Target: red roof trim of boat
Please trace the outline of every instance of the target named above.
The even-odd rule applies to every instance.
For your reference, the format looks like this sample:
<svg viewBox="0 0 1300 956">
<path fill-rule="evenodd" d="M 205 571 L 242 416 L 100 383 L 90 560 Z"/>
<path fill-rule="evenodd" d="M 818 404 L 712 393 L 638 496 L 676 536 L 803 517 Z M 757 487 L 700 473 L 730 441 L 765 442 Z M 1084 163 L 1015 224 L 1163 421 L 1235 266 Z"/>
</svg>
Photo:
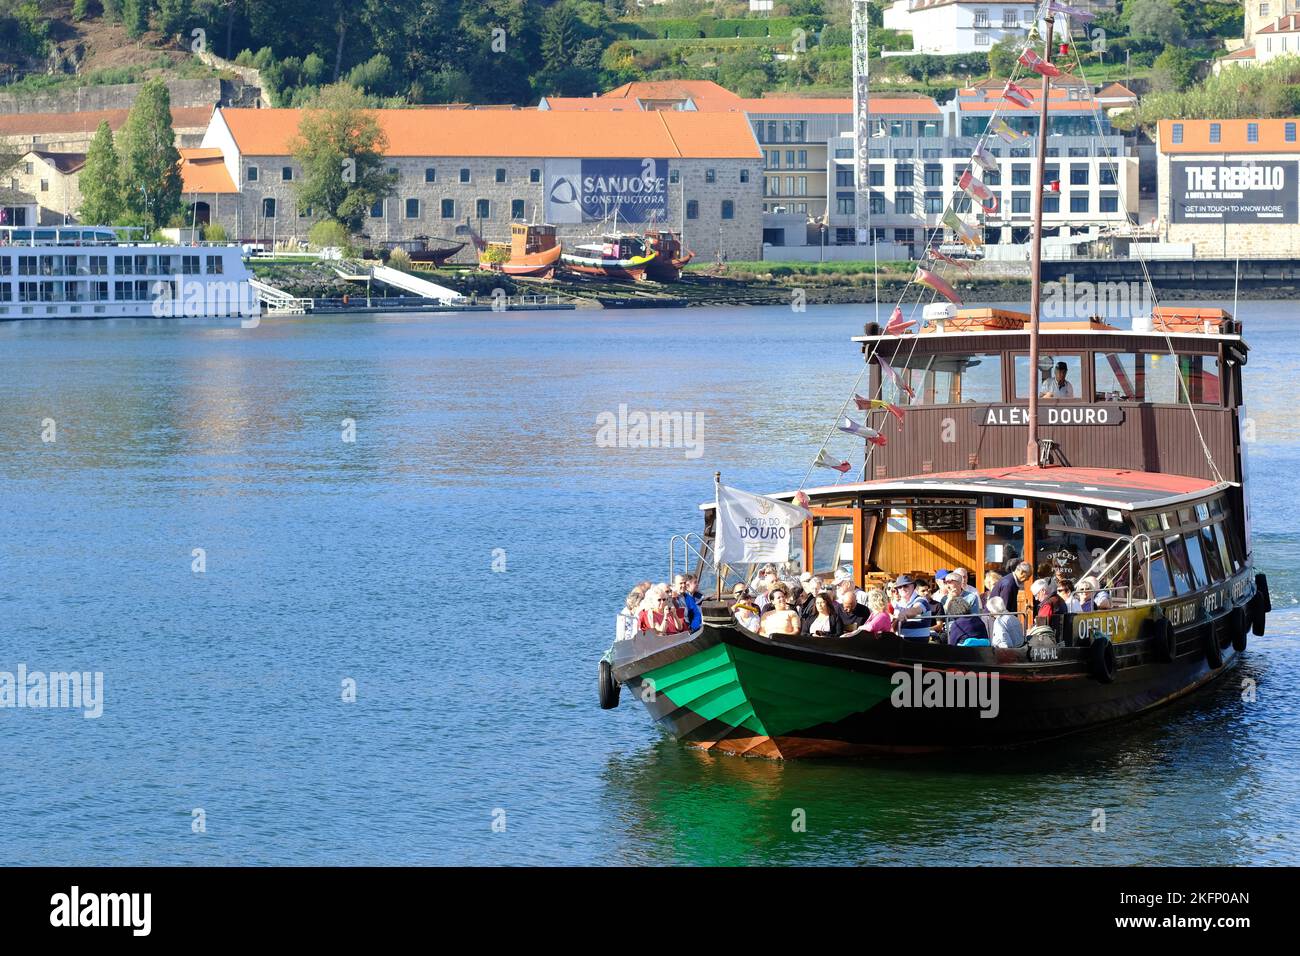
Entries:
<svg viewBox="0 0 1300 956">
<path fill-rule="evenodd" d="M 1014 482 L 1040 482 L 1053 485 L 1060 484 L 1117 488 L 1161 492 L 1173 495 L 1194 494 L 1216 488 L 1216 482 L 1194 477 L 1123 470 L 1059 466 L 1037 467 L 1022 465 L 1017 467 L 982 469 L 918 475 L 907 478 L 884 479 L 866 482 L 867 485 L 896 483 L 909 480 L 965 482 L 995 480 Z"/>
</svg>

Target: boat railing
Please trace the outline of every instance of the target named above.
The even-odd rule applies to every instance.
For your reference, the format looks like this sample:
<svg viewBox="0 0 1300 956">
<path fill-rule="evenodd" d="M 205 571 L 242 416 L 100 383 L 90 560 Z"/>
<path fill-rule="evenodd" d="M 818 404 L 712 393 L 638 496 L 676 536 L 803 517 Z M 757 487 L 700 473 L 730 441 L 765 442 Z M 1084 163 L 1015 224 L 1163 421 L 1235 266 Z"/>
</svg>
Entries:
<svg viewBox="0 0 1300 956">
<path fill-rule="evenodd" d="M 1132 536 L 1125 536 L 1116 540 L 1097 558 L 1080 579 L 1086 578 L 1095 581 L 1099 592 L 1105 590 L 1110 597 L 1112 606 L 1128 607 L 1151 602 L 1150 581 L 1151 542 L 1147 534 L 1139 533 Z M 1135 571 L 1140 572 L 1140 576 L 1135 576 Z"/>
<path fill-rule="evenodd" d="M 712 566 L 712 559 L 708 556 L 709 546 L 701 536 L 694 532 L 672 535 L 669 544 L 669 556 L 668 581 L 672 582 L 675 577 L 677 564 L 676 557 L 680 544 L 682 560 L 680 565 L 683 569 L 683 573 L 694 573 L 694 568 L 705 565 Z M 691 555 L 696 556 L 693 562 Z"/>
</svg>

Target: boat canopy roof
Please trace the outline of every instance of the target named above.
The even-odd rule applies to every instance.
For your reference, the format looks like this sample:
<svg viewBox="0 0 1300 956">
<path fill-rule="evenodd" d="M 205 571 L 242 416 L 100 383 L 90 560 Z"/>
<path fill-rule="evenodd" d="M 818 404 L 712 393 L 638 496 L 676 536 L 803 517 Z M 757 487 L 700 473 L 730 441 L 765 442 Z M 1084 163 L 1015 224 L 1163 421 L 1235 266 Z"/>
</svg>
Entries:
<svg viewBox="0 0 1300 956">
<path fill-rule="evenodd" d="M 922 493 L 948 497 L 965 494 L 994 495 L 1073 502 L 1128 511 L 1160 507 L 1202 497 L 1235 486 L 1230 482 L 1217 482 L 1194 477 L 1124 470 L 1055 466 L 1040 467 L 1022 466 L 950 472 L 803 489 L 810 499 L 851 494 L 887 497 L 891 495 Z M 797 493 L 792 491 L 771 495 L 778 499 L 792 500 Z M 712 501 L 700 505 L 703 510 L 713 509 Z"/>
</svg>

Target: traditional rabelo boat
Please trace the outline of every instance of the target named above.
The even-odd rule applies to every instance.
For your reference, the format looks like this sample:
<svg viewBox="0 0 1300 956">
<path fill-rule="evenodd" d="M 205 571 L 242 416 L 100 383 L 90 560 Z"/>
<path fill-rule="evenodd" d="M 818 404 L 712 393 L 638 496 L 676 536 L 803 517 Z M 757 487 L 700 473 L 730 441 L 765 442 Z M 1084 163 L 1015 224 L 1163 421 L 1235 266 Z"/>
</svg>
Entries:
<svg viewBox="0 0 1300 956">
<path fill-rule="evenodd" d="M 683 268 L 694 257 L 694 253 L 683 249 L 680 234 L 667 230 L 652 230 L 645 233 L 645 248 L 655 253 L 654 257 L 647 265 L 646 274 L 649 279 L 661 282 L 674 282 L 680 280 Z"/>
<path fill-rule="evenodd" d="M 554 225 L 516 222 L 511 224 L 511 243 L 486 242 L 480 256 L 479 268 L 520 277 L 551 278 L 562 253 Z"/>
<path fill-rule="evenodd" d="M 656 257 L 655 251 L 647 249 L 642 238 L 631 234 L 611 233 L 591 242 L 577 245 L 572 252 L 566 252 L 561 255 L 563 266 L 566 270 L 581 274 L 636 281 L 645 279 L 647 267 Z"/>
<path fill-rule="evenodd" d="M 741 624 L 724 598 L 736 582 L 752 581 L 758 566 L 714 561 L 720 516 L 714 501 L 703 504 L 704 531 L 673 538 L 700 576 L 702 626 L 678 635 L 636 630 L 614 643 L 599 663 L 601 706 L 613 707 L 624 685 L 670 734 L 692 746 L 730 753 L 775 757 L 843 756 L 1021 744 L 1095 730 L 1190 694 L 1232 669 L 1246 649 L 1249 634 L 1263 635 L 1270 604 L 1267 581 L 1254 567 L 1245 482 L 1243 378 L 1248 351 L 1240 322 L 1224 311 L 1156 308 L 1124 329 L 1098 319 L 1041 324 L 1040 248 L 1035 240 L 1029 313 L 930 304 L 916 332 L 871 323 L 857 339 L 866 361 L 868 422 L 851 426 L 868 437 L 859 480 L 769 496 L 807 509 L 791 537 L 791 568 L 829 578 L 843 569 L 859 588 L 961 566 L 972 570 L 977 589 L 988 569 L 1006 574 L 1023 560 L 1033 566 L 1029 580 L 1091 577 L 1108 593 L 1107 607 L 1037 618 L 1029 591 L 1017 592 L 1022 646 L 958 646 L 886 632 L 839 638 L 797 635 L 762 636 Z M 1046 122 L 1041 122 L 1037 162 L 1042 184 Z M 1041 237 L 1041 189 L 1033 234 Z M 1050 12 L 1046 50 L 1052 51 Z"/>
</svg>

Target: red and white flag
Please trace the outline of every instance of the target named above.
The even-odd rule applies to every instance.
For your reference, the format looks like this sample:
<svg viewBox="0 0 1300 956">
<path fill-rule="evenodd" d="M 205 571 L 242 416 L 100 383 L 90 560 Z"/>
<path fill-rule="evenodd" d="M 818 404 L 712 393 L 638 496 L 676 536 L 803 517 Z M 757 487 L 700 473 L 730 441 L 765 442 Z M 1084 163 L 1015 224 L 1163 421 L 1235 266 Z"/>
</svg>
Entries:
<svg viewBox="0 0 1300 956">
<path fill-rule="evenodd" d="M 997 197 L 987 185 L 973 175 L 969 169 L 962 174 L 958 184 L 959 188 L 978 201 L 986 212 L 991 214 L 997 211 L 999 204 Z M 992 205 L 987 205 L 991 199 Z"/>
<path fill-rule="evenodd" d="M 965 272 L 969 272 L 974 265 L 968 260 L 961 260 L 944 253 L 936 247 L 932 246 L 929 251 L 930 257 L 935 260 L 943 262 L 954 266 Z"/>
<path fill-rule="evenodd" d="M 1030 108 L 1032 103 L 1033 95 L 1027 90 L 1009 80 L 1003 93 L 1003 98 L 1011 101 L 1024 108 Z"/>
<path fill-rule="evenodd" d="M 884 331 L 884 334 L 891 335 L 899 335 L 904 333 L 908 329 L 916 324 L 914 320 L 904 318 L 901 308 L 896 305 Z"/>
<path fill-rule="evenodd" d="M 852 467 L 850 463 L 846 461 L 837 461 L 828 455 L 824 449 L 819 452 L 814 464 L 815 467 L 819 467 L 837 471 L 842 474 L 847 474 Z"/>
<path fill-rule="evenodd" d="M 948 283 L 936 274 L 918 266 L 913 281 L 929 288 L 943 296 L 955 305 L 963 305 L 962 299 Z"/>
<path fill-rule="evenodd" d="M 883 374 L 889 377 L 899 390 L 905 393 L 911 398 L 915 399 L 915 393 L 912 387 L 904 381 L 898 373 L 882 355 L 877 354 L 876 357 L 881 366 Z"/>
<path fill-rule="evenodd" d="M 1061 70 L 1048 61 L 1044 60 L 1037 52 L 1031 49 L 1026 49 L 1023 54 L 1019 57 L 1018 62 L 1042 76 L 1053 77 L 1061 76 Z"/>
</svg>

